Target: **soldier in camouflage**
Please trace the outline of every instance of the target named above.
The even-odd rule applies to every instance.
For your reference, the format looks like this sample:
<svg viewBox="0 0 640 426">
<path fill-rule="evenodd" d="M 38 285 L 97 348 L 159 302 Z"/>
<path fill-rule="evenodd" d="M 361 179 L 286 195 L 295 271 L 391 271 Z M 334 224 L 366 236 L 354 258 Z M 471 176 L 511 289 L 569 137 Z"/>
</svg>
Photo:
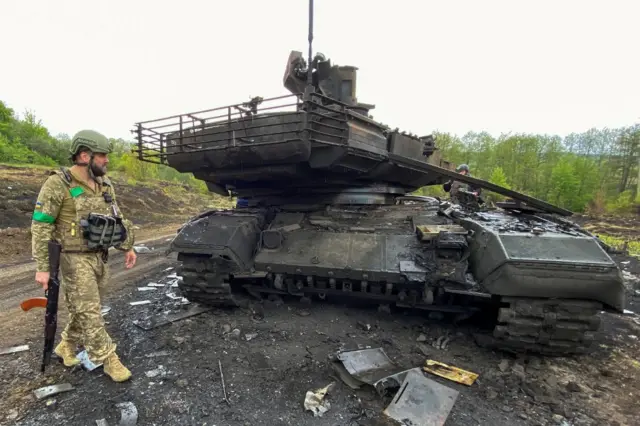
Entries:
<svg viewBox="0 0 640 426">
<path fill-rule="evenodd" d="M 61 336 L 61 341 L 54 351 L 68 367 L 76 365 L 80 362 L 76 357 L 77 344 L 83 344 L 91 361 L 104 366 L 104 372 L 117 382 L 128 380 L 132 373 L 121 363 L 116 352 L 116 346 L 106 330 L 101 312 L 100 291 L 108 280 L 109 274 L 107 263 L 108 248 L 112 247 L 125 252 L 125 268 L 135 266 L 136 256 L 133 250 L 134 236 L 131 222 L 123 218 L 117 206 L 114 188 L 106 175 L 111 143 L 103 134 L 89 130 L 82 130 L 73 137 L 70 152 L 73 166 L 52 172 L 41 189 L 35 207 L 32 223 L 32 252 L 37 265 L 36 280 L 46 290 L 49 278 L 49 269 L 47 244 L 50 239 L 57 240 L 62 246 L 60 273 L 63 293 L 69 314 L 69 321 Z"/>
<path fill-rule="evenodd" d="M 472 185 L 468 184 L 464 187 L 461 181 L 450 180 L 444 184 L 443 183 L 443 188 L 445 191 L 450 193 L 450 197 L 453 202 L 459 202 L 457 195 L 460 189 L 465 189 L 477 197 L 481 196 L 481 188 L 477 188 Z M 469 166 L 466 164 L 461 164 L 456 168 L 456 172 L 465 175 L 471 176 Z"/>
</svg>

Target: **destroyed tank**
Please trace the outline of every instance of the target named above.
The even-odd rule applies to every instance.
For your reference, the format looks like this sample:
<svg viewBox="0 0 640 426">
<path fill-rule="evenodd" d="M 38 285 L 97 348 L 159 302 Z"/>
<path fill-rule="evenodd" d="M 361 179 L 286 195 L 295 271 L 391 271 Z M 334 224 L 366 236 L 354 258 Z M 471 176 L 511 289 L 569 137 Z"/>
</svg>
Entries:
<svg viewBox="0 0 640 426">
<path fill-rule="evenodd" d="M 318 298 L 353 298 L 374 303 L 452 314 L 458 319 L 480 314 L 491 315 L 494 328 L 484 337 L 497 348 L 554 355 L 586 352 L 600 325 L 600 310 L 621 312 L 625 306 L 622 275 L 601 241 L 565 218 L 572 213 L 526 195 L 454 171 L 454 166 L 441 157 L 433 137 L 418 137 L 381 124 L 368 116 L 374 106 L 358 102 L 356 95 L 357 67 L 333 65 L 321 54 L 306 62 L 300 52 L 292 51 L 282 81 L 292 94 L 271 99 L 255 98 L 240 104 L 135 124 L 139 160 L 162 163 L 203 180 L 212 193 L 239 198 L 235 209 L 208 211 L 191 219 L 180 229 L 170 245 L 181 263 L 181 291 L 188 300 L 216 307 L 239 305 L 239 294 L 280 294 Z M 468 192 L 461 191 L 455 202 L 410 194 L 423 186 L 442 185 L 452 179 L 504 195 L 509 201 L 490 208 Z"/>
</svg>

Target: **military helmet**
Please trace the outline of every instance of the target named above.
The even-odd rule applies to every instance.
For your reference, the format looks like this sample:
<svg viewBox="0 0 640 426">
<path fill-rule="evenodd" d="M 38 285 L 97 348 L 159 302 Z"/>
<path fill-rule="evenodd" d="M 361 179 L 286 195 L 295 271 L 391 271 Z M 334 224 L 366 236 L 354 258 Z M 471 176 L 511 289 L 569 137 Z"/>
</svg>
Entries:
<svg viewBox="0 0 640 426">
<path fill-rule="evenodd" d="M 463 170 L 469 173 L 469 166 L 466 164 L 461 164 L 456 168 L 456 172 L 459 172 Z"/>
<path fill-rule="evenodd" d="M 112 145 L 108 138 L 101 133 L 91 130 L 82 130 L 73 135 L 70 151 L 70 155 L 75 155 L 82 146 L 89 148 L 92 152 L 108 154 L 112 151 Z"/>
</svg>

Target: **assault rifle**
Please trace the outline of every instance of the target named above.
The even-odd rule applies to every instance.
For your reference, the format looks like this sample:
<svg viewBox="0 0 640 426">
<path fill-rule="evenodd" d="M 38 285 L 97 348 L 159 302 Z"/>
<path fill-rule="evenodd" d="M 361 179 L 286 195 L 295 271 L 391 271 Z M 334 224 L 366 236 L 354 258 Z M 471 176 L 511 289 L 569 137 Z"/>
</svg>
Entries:
<svg viewBox="0 0 640 426">
<path fill-rule="evenodd" d="M 58 300 L 60 283 L 58 275 L 60 262 L 61 245 L 56 240 L 50 240 L 48 244 L 49 264 L 50 278 L 49 276 L 48 287 L 44 294 L 47 298 L 47 302 L 45 316 L 45 337 L 43 355 L 43 361 L 41 367 L 41 372 L 45 372 L 45 366 L 49 364 L 53 348 L 57 326 Z"/>
<path fill-rule="evenodd" d="M 28 311 L 33 308 L 38 307 L 45 308 L 45 337 L 41 370 L 44 373 L 46 365 L 50 363 L 51 356 L 54 344 L 57 326 L 57 320 L 59 289 L 60 286 L 58 274 L 60 261 L 61 245 L 56 241 L 50 240 L 48 244 L 49 266 L 50 275 L 44 298 L 40 297 L 28 299 L 21 303 L 21 307 L 23 311 Z"/>
</svg>

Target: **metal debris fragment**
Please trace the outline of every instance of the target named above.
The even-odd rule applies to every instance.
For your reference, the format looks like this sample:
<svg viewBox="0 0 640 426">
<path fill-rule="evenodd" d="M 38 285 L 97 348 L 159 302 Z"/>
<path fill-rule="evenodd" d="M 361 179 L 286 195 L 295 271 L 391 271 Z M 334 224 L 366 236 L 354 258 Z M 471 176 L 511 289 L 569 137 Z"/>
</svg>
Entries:
<svg viewBox="0 0 640 426">
<path fill-rule="evenodd" d="M 427 360 L 423 369 L 423 370 L 447 379 L 470 386 L 474 383 L 478 376 L 478 374 L 471 372 L 433 360 Z"/>
<path fill-rule="evenodd" d="M 137 326 L 147 331 L 168 324 L 193 316 L 203 313 L 212 309 L 211 307 L 196 305 L 192 305 L 188 310 L 174 314 L 162 315 L 145 320 L 134 320 L 133 323 Z"/>
<path fill-rule="evenodd" d="M 257 337 L 258 335 L 258 333 L 248 333 L 250 334 L 245 334 L 245 337 L 246 341 L 249 341 Z"/>
<path fill-rule="evenodd" d="M 154 291 L 158 289 L 154 286 L 153 287 L 149 286 L 145 286 L 143 287 L 138 287 L 138 291 Z"/>
<path fill-rule="evenodd" d="M 451 339 L 450 337 L 445 336 L 441 336 L 433 343 L 433 347 L 434 347 L 441 350 L 445 350 L 447 346 Z"/>
<path fill-rule="evenodd" d="M 367 349 L 341 352 L 337 354 L 337 359 L 341 361 L 348 373 L 360 381 L 374 386 L 379 380 L 402 371 L 402 369 L 392 363 L 382 348 L 376 348 L 372 349 Z"/>
<path fill-rule="evenodd" d="M 163 377 L 166 376 L 167 372 L 164 367 L 163 365 L 159 365 L 156 369 L 145 372 L 146 377 L 151 378 L 153 378 L 159 376 Z"/>
<path fill-rule="evenodd" d="M 322 417 L 324 413 L 328 411 L 331 406 L 329 401 L 324 398 L 329 391 L 335 384 L 335 382 L 331 382 L 331 383 L 323 388 L 316 389 L 315 391 L 307 391 L 305 397 L 304 404 L 304 408 L 309 411 L 313 412 L 314 417 Z"/>
<path fill-rule="evenodd" d="M 10 354 L 25 351 L 29 349 L 29 345 L 19 345 L 21 346 L 17 346 L 1 349 L 0 350 L 0 355 Z"/>
<path fill-rule="evenodd" d="M 188 304 L 190 303 L 189 300 L 184 297 L 175 295 L 175 293 L 171 292 L 167 293 L 165 295 L 173 300 L 180 300 L 181 302 L 181 304 Z"/>
<path fill-rule="evenodd" d="M 38 400 L 40 400 L 60 393 L 73 390 L 75 388 L 71 384 L 67 383 L 59 384 L 44 387 L 34 390 L 34 394 Z"/>
<path fill-rule="evenodd" d="M 153 251 L 147 247 L 143 246 L 134 246 L 133 248 L 135 253 L 140 254 L 150 253 Z"/>
<path fill-rule="evenodd" d="M 158 351 L 156 352 L 150 353 L 145 355 L 145 357 L 150 358 L 154 357 L 167 356 L 170 354 L 169 351 Z"/>
<path fill-rule="evenodd" d="M 393 399 L 383 413 L 403 425 L 422 426 L 443 426 L 458 396 L 459 392 L 425 377 L 418 367 L 403 373 L 404 379 Z"/>
<path fill-rule="evenodd" d="M 131 402 L 116 403 L 116 407 L 121 410 L 121 417 L 119 422 L 119 426 L 132 426 L 136 425 L 138 417 L 138 412 L 136 406 Z"/>
<path fill-rule="evenodd" d="M 108 426 L 108 422 L 104 418 L 102 419 L 96 420 L 96 425 L 99 426 Z"/>
<path fill-rule="evenodd" d="M 99 367 L 103 365 L 102 363 L 96 364 L 91 361 L 86 350 L 84 350 L 76 355 L 76 358 L 80 360 L 81 361 L 81 365 L 88 371 L 92 371 Z"/>
<path fill-rule="evenodd" d="M 226 389 L 225 381 L 224 380 L 224 376 L 221 364 L 221 362 L 220 360 L 218 361 L 221 380 L 223 391 L 224 399 L 227 404 L 230 405 L 230 402 L 227 396 Z"/>
<path fill-rule="evenodd" d="M 149 300 L 141 300 L 143 301 L 138 301 L 130 302 L 131 307 L 132 306 L 135 306 L 147 304 L 149 304 L 152 302 Z"/>
<path fill-rule="evenodd" d="M 101 315 L 104 316 L 110 312 L 112 308 L 109 306 L 104 305 L 104 306 L 101 307 Z"/>
</svg>

